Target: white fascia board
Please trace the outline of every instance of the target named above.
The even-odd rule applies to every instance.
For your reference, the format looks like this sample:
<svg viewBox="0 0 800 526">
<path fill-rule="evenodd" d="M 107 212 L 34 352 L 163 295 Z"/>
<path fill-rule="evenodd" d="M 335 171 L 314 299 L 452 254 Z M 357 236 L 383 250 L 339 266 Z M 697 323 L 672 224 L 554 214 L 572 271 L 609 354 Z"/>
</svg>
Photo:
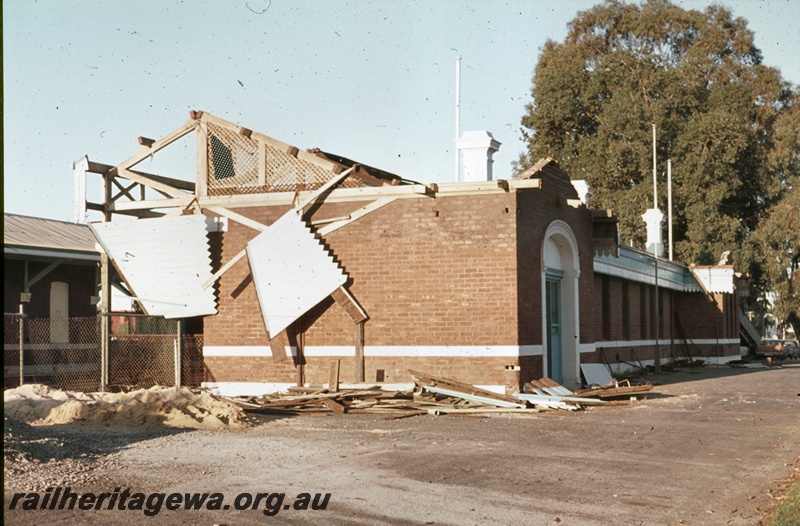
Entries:
<svg viewBox="0 0 800 526">
<path fill-rule="evenodd" d="M 655 285 L 655 269 L 653 265 L 611 256 L 595 256 L 593 263 L 593 272 L 604 274 L 650 285 Z M 667 276 L 674 275 L 674 271 L 667 274 L 668 268 L 663 261 L 659 260 L 659 272 L 658 279 L 659 287 L 684 292 L 701 292 L 700 286 L 688 284 Z M 664 273 L 660 272 L 663 267 Z"/>
<path fill-rule="evenodd" d="M 364 353 L 366 357 L 450 357 L 459 358 L 482 357 L 512 357 L 542 355 L 544 350 L 542 345 L 524 345 L 522 346 L 365 346 Z M 202 354 L 206 357 L 215 357 L 219 356 L 234 357 L 272 357 L 272 349 L 268 346 L 204 346 Z M 308 357 L 350 357 L 355 355 L 354 346 L 307 346 L 304 351 L 304 355 Z M 293 356 L 297 355 L 297 348 L 287 346 L 286 350 Z M 583 350 L 580 352 L 592 352 Z"/>
<path fill-rule="evenodd" d="M 100 253 L 95 253 L 63 251 L 52 249 L 41 249 L 4 246 L 4 254 L 11 256 L 21 256 L 38 257 L 50 259 L 59 259 L 67 261 L 73 260 L 78 261 L 100 262 Z"/>
<path fill-rule="evenodd" d="M 693 275 L 709 293 L 722 293 L 733 294 L 735 289 L 734 284 L 734 270 L 733 266 L 706 266 L 702 267 L 689 267 Z"/>
<path fill-rule="evenodd" d="M 625 340 L 595 342 L 595 348 L 617 348 L 640 347 L 646 347 L 658 345 L 668 345 L 672 344 L 679 345 L 687 344 L 704 345 L 737 345 L 741 342 L 738 338 L 712 339 L 689 339 L 687 340 L 676 338 L 674 339 L 659 339 L 657 343 L 655 339 L 649 340 L 637 340 L 623 341 Z"/>
</svg>

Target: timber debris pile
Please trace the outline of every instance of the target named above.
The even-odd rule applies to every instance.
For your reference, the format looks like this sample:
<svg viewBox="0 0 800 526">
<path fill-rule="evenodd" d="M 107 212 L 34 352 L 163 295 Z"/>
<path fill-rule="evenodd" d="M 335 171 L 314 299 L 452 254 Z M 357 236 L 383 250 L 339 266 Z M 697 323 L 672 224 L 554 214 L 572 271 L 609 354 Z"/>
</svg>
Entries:
<svg viewBox="0 0 800 526">
<path fill-rule="evenodd" d="M 291 387 L 286 394 L 275 396 L 249 397 L 217 397 L 235 404 L 250 413 L 282 415 L 297 415 L 311 413 L 386 414 L 385 419 L 396 419 L 424 415 L 476 415 L 498 413 L 536 413 L 549 410 L 577 411 L 587 406 L 608 405 L 645 397 L 652 389 L 652 385 L 620 385 L 616 382 L 577 391 L 572 391 L 549 378 L 545 378 L 526 383 L 524 392 L 511 395 L 500 394 L 452 379 L 437 377 L 418 371 L 408 370 L 415 384 L 413 391 L 385 391 L 376 385 L 369 385 L 340 389 L 335 381 L 327 386 Z"/>
</svg>

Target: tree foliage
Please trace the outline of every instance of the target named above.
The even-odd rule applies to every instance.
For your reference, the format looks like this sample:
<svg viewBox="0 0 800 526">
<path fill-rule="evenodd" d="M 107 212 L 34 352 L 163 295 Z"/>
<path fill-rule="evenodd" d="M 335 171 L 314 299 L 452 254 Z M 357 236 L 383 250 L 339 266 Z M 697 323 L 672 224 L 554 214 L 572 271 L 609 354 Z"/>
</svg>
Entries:
<svg viewBox="0 0 800 526">
<path fill-rule="evenodd" d="M 762 258 L 765 281 L 771 291 L 775 293 L 773 312 L 776 318 L 792 325 L 796 335 L 800 335 L 800 178 L 790 183 L 784 198 L 769 210 L 769 214 L 753 237 L 757 252 Z"/>
<path fill-rule="evenodd" d="M 639 5 L 610 0 L 576 16 L 563 43 L 546 42 L 533 76 L 532 97 L 522 121 L 522 132 L 528 148 L 515 166 L 520 171 L 543 157 L 553 157 L 575 179 L 586 179 L 595 191 L 591 205 L 596 208 L 612 208 L 619 218 L 622 241 L 642 246 L 645 240 L 644 211 L 652 206 L 652 123 L 657 126 L 658 185 L 659 209 L 666 211 L 666 159 L 672 158 L 675 258 L 683 263 L 713 264 L 724 250 L 732 250 L 738 270 L 758 272 L 760 262 L 749 240 L 770 207 L 781 198 L 790 178 L 799 174 L 797 151 L 798 123 L 791 88 L 776 69 L 765 66 L 745 20 L 714 4 L 703 11 L 681 9 L 666 0 L 651 0 Z"/>
</svg>

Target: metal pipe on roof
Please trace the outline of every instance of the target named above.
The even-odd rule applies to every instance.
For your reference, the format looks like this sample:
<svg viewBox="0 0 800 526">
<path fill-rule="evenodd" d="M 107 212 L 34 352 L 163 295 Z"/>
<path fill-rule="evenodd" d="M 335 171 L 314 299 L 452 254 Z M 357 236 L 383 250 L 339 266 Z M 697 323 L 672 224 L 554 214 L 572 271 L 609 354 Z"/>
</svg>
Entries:
<svg viewBox="0 0 800 526">
<path fill-rule="evenodd" d="M 672 188 L 671 165 L 671 159 L 668 159 L 667 166 L 668 203 L 668 240 L 669 260 L 673 262 L 673 221 L 672 214 L 673 210 L 672 201 Z"/>
<path fill-rule="evenodd" d="M 456 56 L 456 79 L 455 102 L 455 140 L 454 144 L 455 158 L 455 179 L 456 183 L 460 180 L 459 176 L 460 166 L 460 158 L 458 146 L 458 141 L 460 133 L 460 87 L 461 65 L 461 56 Z"/>
</svg>

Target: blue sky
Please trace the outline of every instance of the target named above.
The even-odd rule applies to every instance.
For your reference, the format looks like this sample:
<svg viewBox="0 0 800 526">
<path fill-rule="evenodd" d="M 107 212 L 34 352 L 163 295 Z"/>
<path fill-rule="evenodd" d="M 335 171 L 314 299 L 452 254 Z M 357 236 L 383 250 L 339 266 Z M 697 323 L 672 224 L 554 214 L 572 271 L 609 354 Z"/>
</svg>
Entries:
<svg viewBox="0 0 800 526">
<path fill-rule="evenodd" d="M 540 49 L 547 39 L 564 40 L 567 22 L 598 1 L 570 0 L 489 1 L 485 0 L 374 1 L 232 0 L 3 0 L 4 105 L 4 211 L 70 221 L 72 217 L 72 163 L 86 154 L 92 160 L 114 165 L 138 151 L 137 136 L 160 138 L 185 122 L 190 109 L 204 110 L 301 148 L 318 147 L 422 182 L 453 181 L 455 57 L 462 56 L 461 130 L 487 129 L 503 144 L 495 156 L 494 177 L 511 177 L 511 164 L 523 150 L 519 129 Z M 748 20 L 766 64 L 780 68 L 785 79 L 800 85 L 800 0 L 730 0 L 721 3 Z M 193 172 L 191 142 L 179 143 L 138 166 L 143 170 L 189 179 Z M 704 8 L 710 2 L 696 0 L 672 1 L 685 8 Z M 97 195 L 98 179 L 91 179 L 90 199 Z"/>
</svg>

